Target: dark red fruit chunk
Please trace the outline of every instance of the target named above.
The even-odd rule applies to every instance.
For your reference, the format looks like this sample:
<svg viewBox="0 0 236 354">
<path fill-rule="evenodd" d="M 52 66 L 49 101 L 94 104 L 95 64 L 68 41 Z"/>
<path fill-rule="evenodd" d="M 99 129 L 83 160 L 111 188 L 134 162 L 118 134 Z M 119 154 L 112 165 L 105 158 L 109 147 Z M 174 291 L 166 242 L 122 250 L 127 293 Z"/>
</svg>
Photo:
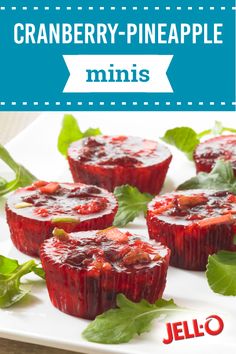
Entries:
<svg viewBox="0 0 236 354">
<path fill-rule="evenodd" d="M 208 256 L 220 250 L 236 250 L 234 243 L 234 236 L 236 233 L 236 196 L 227 192 L 221 191 L 190 190 L 170 193 L 154 198 L 148 207 L 147 220 L 148 229 L 150 237 L 168 246 L 171 250 L 171 257 L 170 264 L 177 267 L 194 270 L 204 270 L 206 267 Z"/>
<path fill-rule="evenodd" d="M 220 159 L 231 162 L 234 172 L 236 177 L 236 134 L 232 135 L 224 135 L 220 136 L 207 140 L 204 142 L 199 144 L 196 148 L 194 154 L 194 158 L 197 172 L 205 172 L 209 173 L 213 168 L 217 160 Z"/>
<path fill-rule="evenodd" d="M 170 152 L 167 147 L 157 142 L 136 137 L 118 136 L 96 136 L 82 139 L 72 144 L 68 151 L 68 160 L 74 181 L 94 184 L 107 189 L 113 191 L 116 186 L 127 184 L 135 186 L 142 192 L 147 192 L 153 194 L 159 193 L 162 187 L 172 157 Z"/>
<path fill-rule="evenodd" d="M 47 286 L 50 298 L 54 306 L 66 313 L 83 318 L 92 319 L 103 312 L 116 306 L 116 297 L 117 293 L 123 293 L 131 300 L 137 302 L 144 298 L 152 303 L 162 296 L 166 281 L 166 276 L 169 260 L 170 252 L 168 248 L 160 244 L 126 232 L 122 232 L 115 228 L 109 228 L 101 231 L 91 231 L 68 234 L 62 230 L 54 229 L 54 237 L 45 241 L 41 247 L 40 256 L 45 273 Z"/>
<path fill-rule="evenodd" d="M 69 232 L 96 229 L 101 229 L 112 225 L 118 207 L 114 195 L 103 189 L 93 186 L 81 184 L 64 183 L 37 181 L 32 186 L 19 189 L 9 197 L 6 206 L 7 221 L 9 225 L 12 240 L 15 246 L 21 251 L 27 254 L 34 256 L 38 255 L 40 245 L 43 241 L 51 236 L 53 228 L 56 226 L 60 227 Z"/>
</svg>

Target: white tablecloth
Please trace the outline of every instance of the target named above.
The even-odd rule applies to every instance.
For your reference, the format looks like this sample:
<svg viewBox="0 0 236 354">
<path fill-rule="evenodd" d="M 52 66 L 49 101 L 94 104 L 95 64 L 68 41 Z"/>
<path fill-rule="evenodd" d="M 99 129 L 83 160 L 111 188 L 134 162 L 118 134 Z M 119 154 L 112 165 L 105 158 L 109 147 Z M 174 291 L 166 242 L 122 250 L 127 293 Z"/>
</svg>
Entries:
<svg viewBox="0 0 236 354">
<path fill-rule="evenodd" d="M 29 124 L 39 115 L 39 112 L 1 112 L 0 115 L 0 143 L 3 144 L 7 143 L 10 140 L 15 136 Z"/>
</svg>

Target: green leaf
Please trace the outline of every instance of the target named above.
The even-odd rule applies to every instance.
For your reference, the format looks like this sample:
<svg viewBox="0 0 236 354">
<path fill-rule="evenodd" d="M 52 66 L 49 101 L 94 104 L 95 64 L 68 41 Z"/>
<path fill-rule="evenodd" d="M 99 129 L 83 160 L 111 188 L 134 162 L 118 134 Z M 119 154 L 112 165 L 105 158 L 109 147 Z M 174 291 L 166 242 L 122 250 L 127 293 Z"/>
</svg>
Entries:
<svg viewBox="0 0 236 354">
<path fill-rule="evenodd" d="M 215 136 L 220 135 L 224 132 L 227 132 L 236 133 L 236 129 L 227 127 L 224 127 L 222 123 L 219 121 L 215 121 L 215 125 L 214 126 L 211 130 L 211 134 L 213 134 Z"/>
<path fill-rule="evenodd" d="M 129 300 L 122 294 L 117 294 L 117 304 L 118 308 L 109 310 L 96 317 L 96 319 L 89 324 L 82 334 L 85 339 L 91 342 L 110 344 L 117 344 L 129 342 L 137 333 L 138 335 L 151 330 L 151 323 L 154 319 L 164 315 L 170 314 L 176 311 L 177 305 L 171 300 L 167 301 L 162 299 L 153 304 L 148 303 L 145 299 L 135 303 Z"/>
<path fill-rule="evenodd" d="M 236 180 L 231 163 L 229 161 L 217 160 L 214 168 L 210 173 L 200 172 L 194 177 L 186 181 L 177 188 L 178 190 L 199 189 L 207 189 L 226 190 L 233 193 L 236 193 Z"/>
<path fill-rule="evenodd" d="M 100 135 L 102 134 L 99 128 L 89 128 L 83 133 L 83 137 L 87 137 Z"/>
<path fill-rule="evenodd" d="M 61 154 L 66 156 L 68 148 L 72 142 L 79 140 L 85 137 L 100 135 L 101 135 L 101 133 L 100 129 L 96 128 L 90 128 L 88 129 L 83 133 L 78 125 L 77 121 L 74 117 L 73 115 L 65 114 L 62 122 L 62 126 L 58 139 L 58 149 Z"/>
<path fill-rule="evenodd" d="M 212 255 L 208 257 L 208 262 L 206 274 L 209 285 L 214 292 L 224 295 L 231 296 L 231 295 L 236 296 L 236 252 L 225 251 L 221 251 L 216 254 Z"/>
<path fill-rule="evenodd" d="M 26 286 L 20 282 L 21 278 L 25 275 L 33 271 L 34 273 L 43 278 L 44 278 L 44 273 L 42 269 L 36 264 L 34 260 L 30 260 L 20 265 L 17 260 L 5 257 L 0 254 L 0 308 L 6 308 L 11 306 L 22 299 L 29 291 L 29 287 Z"/>
<path fill-rule="evenodd" d="M 45 280 L 45 273 L 43 269 L 43 268 L 38 265 L 34 267 L 33 266 L 32 270 L 36 275 Z"/>
<path fill-rule="evenodd" d="M 28 171 L 24 166 L 20 165 L 18 165 L 18 168 L 16 172 L 16 175 L 18 182 L 17 182 L 20 187 L 22 187 L 27 186 L 31 184 L 38 179 Z"/>
<path fill-rule="evenodd" d="M 224 132 L 229 132 L 236 133 L 236 129 L 227 127 L 224 127 L 220 121 L 215 121 L 213 128 L 205 130 L 197 134 L 192 128 L 188 127 L 177 127 L 166 131 L 165 135 L 161 139 L 167 143 L 172 145 L 181 151 L 185 153 L 190 160 L 194 159 L 193 158 L 193 153 L 196 147 L 200 143 L 200 139 L 208 135 L 213 135 L 215 136 L 220 135 Z"/>
<path fill-rule="evenodd" d="M 122 227 L 128 224 L 129 222 L 134 220 L 141 212 L 146 213 L 147 207 L 148 202 L 152 200 L 153 196 L 149 194 L 145 193 L 141 193 L 137 188 L 129 185 L 124 185 L 115 188 L 114 193 L 117 199 L 119 208 L 114 221 L 114 226 Z"/>
<path fill-rule="evenodd" d="M 11 259 L 6 257 L 2 255 L 0 255 L 0 273 L 1 275 L 5 275 L 13 272 L 18 268 L 19 264 L 17 260 Z"/>
<path fill-rule="evenodd" d="M 5 188 L 0 189 L 0 197 L 3 196 L 8 193 L 18 188 L 18 182 L 17 178 L 9 182 L 7 182 L 7 184 L 3 187 Z"/>
<path fill-rule="evenodd" d="M 222 124 L 220 121 L 215 121 L 213 128 L 206 130 L 205 130 L 201 132 L 197 135 L 199 139 L 200 139 L 207 135 L 211 135 L 215 136 L 220 135 L 223 133 L 224 129 L 223 125 Z"/>
<path fill-rule="evenodd" d="M 215 121 L 214 127 L 212 129 L 212 133 L 214 136 L 221 135 L 223 133 L 224 129 L 223 124 L 222 126 L 222 122 L 218 121 Z"/>
<path fill-rule="evenodd" d="M 0 190 L 5 188 L 5 187 L 7 183 L 7 182 L 4 178 L 0 177 Z"/>
<path fill-rule="evenodd" d="M 19 164 L 15 161 L 14 160 L 6 149 L 0 144 L 0 159 L 1 159 L 14 171 L 16 175 L 15 179 L 7 183 L 4 179 L 0 178 L 0 197 L 20 187 L 23 187 L 32 184 L 37 178 L 33 175 L 23 166 Z"/>
<path fill-rule="evenodd" d="M 192 160 L 193 158 L 193 152 L 195 148 L 200 142 L 200 141 L 197 134 L 192 128 L 186 127 L 176 127 L 178 128 L 171 129 L 166 131 L 165 135 L 161 139 L 167 143 L 172 145 L 186 154 L 189 159 Z"/>
</svg>

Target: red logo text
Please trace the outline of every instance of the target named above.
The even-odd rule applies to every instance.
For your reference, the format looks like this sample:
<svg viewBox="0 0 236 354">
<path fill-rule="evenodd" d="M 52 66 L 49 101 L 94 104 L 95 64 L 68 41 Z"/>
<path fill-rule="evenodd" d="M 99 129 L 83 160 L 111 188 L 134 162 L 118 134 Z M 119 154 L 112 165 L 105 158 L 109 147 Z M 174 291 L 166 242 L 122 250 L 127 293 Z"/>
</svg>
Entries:
<svg viewBox="0 0 236 354">
<path fill-rule="evenodd" d="M 213 336 L 220 334 L 223 330 L 224 324 L 223 320 L 217 315 L 212 315 L 207 317 L 204 324 L 199 324 L 197 319 L 193 319 L 192 321 L 187 321 L 168 323 L 166 324 L 167 336 L 163 340 L 163 344 L 169 344 L 175 341 L 193 338 L 204 336 L 207 334 Z"/>
</svg>

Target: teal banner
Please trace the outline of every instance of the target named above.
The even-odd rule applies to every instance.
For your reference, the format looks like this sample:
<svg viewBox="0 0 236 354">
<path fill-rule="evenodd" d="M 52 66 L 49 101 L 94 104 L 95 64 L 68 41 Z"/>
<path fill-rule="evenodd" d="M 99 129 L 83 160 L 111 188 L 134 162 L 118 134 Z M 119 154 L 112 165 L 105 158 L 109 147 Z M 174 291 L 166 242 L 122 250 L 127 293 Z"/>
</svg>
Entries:
<svg viewBox="0 0 236 354">
<path fill-rule="evenodd" d="M 214 110 L 231 111 L 235 110 L 235 18 L 236 10 L 235 1 L 227 0 L 215 1 L 211 0 L 197 1 L 184 0 L 142 1 L 83 1 L 9 0 L 0 2 L 0 109 L 4 111 L 43 110 L 51 111 L 94 110 L 134 110 L 207 111 Z"/>
</svg>

